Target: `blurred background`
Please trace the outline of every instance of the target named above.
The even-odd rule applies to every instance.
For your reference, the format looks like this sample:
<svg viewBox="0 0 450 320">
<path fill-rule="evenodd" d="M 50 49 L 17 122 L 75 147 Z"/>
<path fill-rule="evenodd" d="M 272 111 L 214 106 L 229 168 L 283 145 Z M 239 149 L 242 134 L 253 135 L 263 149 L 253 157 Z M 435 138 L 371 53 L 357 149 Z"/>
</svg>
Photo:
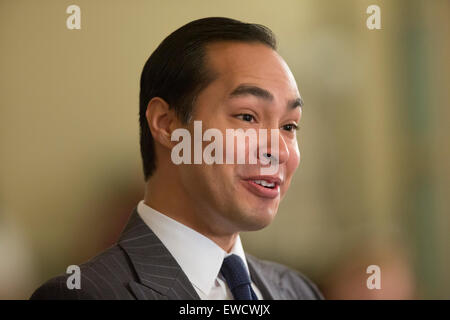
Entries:
<svg viewBox="0 0 450 320">
<path fill-rule="evenodd" d="M 274 223 L 264 230 L 242 235 L 245 250 L 257 256 L 285 264 L 300 271 L 316 282 L 328 299 L 450 299 L 450 234 L 450 143 L 450 85 L 450 1 L 382 0 L 202 1 L 110 1 L 64 0 L 42 1 L 0 0 L 0 266 L 0 299 L 27 299 L 38 286 L 51 277 L 65 272 L 68 265 L 81 263 L 114 243 L 132 210 L 143 196 L 143 183 L 138 138 L 138 101 L 140 72 L 149 55 L 168 34 L 189 21 L 207 16 L 223 16 L 266 25 L 277 35 L 280 52 L 294 73 L 305 104 L 299 137 L 302 162 Z M 66 9 L 71 3 L 81 7 L 81 30 L 68 30 Z M 381 30 L 368 30 L 366 8 L 373 3 L 381 8 Z M 381 290 L 369 290 L 366 285 L 368 265 L 378 265 L 381 270 Z"/>
</svg>

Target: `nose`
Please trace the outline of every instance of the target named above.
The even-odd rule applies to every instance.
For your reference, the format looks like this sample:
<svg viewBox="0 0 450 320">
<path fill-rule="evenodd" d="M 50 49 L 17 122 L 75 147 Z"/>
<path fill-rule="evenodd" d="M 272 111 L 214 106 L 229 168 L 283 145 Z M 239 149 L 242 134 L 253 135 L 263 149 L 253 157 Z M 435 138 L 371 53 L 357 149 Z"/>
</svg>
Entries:
<svg viewBox="0 0 450 320">
<path fill-rule="evenodd" d="M 278 161 L 279 165 L 287 161 L 289 157 L 289 151 L 286 143 L 283 137 L 279 132 L 279 129 L 272 129 L 268 130 L 267 141 L 260 141 L 260 147 L 264 152 L 260 153 L 261 157 L 264 157 L 264 163 L 268 163 Z"/>
</svg>

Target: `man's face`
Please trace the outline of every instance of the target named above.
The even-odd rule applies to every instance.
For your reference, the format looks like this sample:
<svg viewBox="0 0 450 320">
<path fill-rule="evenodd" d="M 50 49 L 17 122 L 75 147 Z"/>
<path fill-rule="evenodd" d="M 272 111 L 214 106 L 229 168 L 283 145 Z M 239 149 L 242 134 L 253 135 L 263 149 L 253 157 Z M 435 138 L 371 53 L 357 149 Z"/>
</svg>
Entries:
<svg viewBox="0 0 450 320">
<path fill-rule="evenodd" d="M 183 188 L 198 209 L 205 224 L 215 232 L 222 233 L 257 230 L 267 226 L 275 216 L 280 202 L 289 187 L 293 175 L 299 164 L 300 158 L 295 129 L 301 119 L 301 107 L 294 104 L 300 97 L 294 77 L 281 57 L 273 49 L 258 43 L 218 42 L 208 46 L 206 65 L 219 76 L 200 93 L 193 108 L 192 120 L 201 121 L 203 132 L 211 127 L 220 130 L 224 138 L 224 158 L 226 153 L 226 129 L 254 129 L 258 133 L 258 129 L 266 129 L 268 152 L 279 161 L 278 170 L 263 177 L 261 173 L 262 163 L 248 164 L 248 153 L 258 153 L 248 144 L 236 146 L 244 148 L 247 155 L 245 164 L 213 164 L 195 164 L 178 166 Z M 272 148 L 270 129 L 279 129 L 278 150 Z M 276 186 L 272 187 L 262 186 L 258 180 L 264 180 Z M 187 127 L 194 136 L 192 121 Z M 204 142 L 203 147 L 210 143 Z"/>
</svg>

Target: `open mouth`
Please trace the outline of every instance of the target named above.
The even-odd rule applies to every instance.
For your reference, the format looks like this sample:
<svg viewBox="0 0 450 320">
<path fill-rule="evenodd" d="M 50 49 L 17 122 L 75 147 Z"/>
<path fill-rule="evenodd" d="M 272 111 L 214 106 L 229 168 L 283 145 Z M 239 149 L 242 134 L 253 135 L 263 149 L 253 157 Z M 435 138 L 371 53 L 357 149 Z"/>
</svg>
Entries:
<svg viewBox="0 0 450 320">
<path fill-rule="evenodd" d="M 260 185 L 266 188 L 273 189 L 275 188 L 276 184 L 273 182 L 269 182 L 265 180 L 250 180 L 256 184 Z"/>
<path fill-rule="evenodd" d="M 280 195 L 280 188 L 281 180 L 276 177 L 251 177 L 253 178 L 248 178 L 242 181 L 247 190 L 258 197 L 274 199 Z"/>
</svg>

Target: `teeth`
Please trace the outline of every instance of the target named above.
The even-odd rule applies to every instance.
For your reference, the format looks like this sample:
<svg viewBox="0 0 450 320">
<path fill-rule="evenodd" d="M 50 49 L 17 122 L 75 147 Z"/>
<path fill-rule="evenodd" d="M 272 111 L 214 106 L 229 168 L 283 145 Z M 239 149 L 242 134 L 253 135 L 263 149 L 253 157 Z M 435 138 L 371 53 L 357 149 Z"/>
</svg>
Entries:
<svg viewBox="0 0 450 320">
<path fill-rule="evenodd" d="M 264 180 L 254 180 L 255 183 L 259 185 L 261 185 L 265 187 L 272 188 L 275 186 L 275 183 L 271 182 L 268 182 Z"/>
</svg>

